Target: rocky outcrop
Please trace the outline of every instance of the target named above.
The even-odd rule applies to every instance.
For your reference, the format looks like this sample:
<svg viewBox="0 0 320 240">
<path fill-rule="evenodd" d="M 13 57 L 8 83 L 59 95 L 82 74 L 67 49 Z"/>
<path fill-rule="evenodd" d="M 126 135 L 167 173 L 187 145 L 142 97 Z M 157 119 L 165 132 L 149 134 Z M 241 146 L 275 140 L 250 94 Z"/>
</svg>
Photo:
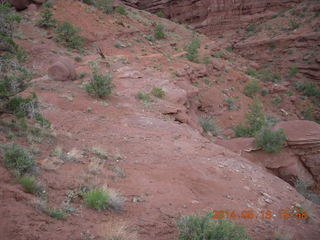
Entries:
<svg viewBox="0 0 320 240">
<path fill-rule="evenodd" d="M 223 31 L 237 28 L 248 24 L 248 22 L 257 20 L 263 18 L 269 11 L 276 11 L 287 8 L 291 5 L 302 1 L 300 0 L 220 0 L 195 0 L 191 1 L 185 0 L 123 0 L 126 4 L 155 13 L 160 11 L 164 13 L 168 18 L 177 20 L 181 23 L 186 23 L 191 25 L 202 32 L 210 35 Z"/>
<path fill-rule="evenodd" d="M 274 127 L 283 129 L 284 133 L 286 134 L 288 146 L 293 149 L 296 154 L 299 158 L 301 162 L 305 167 L 312 175 L 315 181 L 320 185 L 320 125 L 316 123 L 311 121 L 301 120 L 296 120 L 294 121 L 280 122 Z"/>
</svg>

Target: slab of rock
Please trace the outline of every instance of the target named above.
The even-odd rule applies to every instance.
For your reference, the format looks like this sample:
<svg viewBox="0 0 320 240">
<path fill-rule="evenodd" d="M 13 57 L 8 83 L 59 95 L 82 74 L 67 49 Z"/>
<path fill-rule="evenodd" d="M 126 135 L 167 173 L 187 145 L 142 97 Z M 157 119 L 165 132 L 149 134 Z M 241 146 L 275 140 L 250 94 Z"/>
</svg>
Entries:
<svg viewBox="0 0 320 240">
<path fill-rule="evenodd" d="M 320 125 L 315 122 L 311 121 L 303 120 L 295 120 L 291 121 L 286 121 L 280 122 L 276 124 L 275 129 L 283 129 L 284 132 L 287 138 L 287 141 L 289 146 L 301 145 L 307 145 L 305 144 L 312 145 L 316 145 L 320 144 Z"/>
<path fill-rule="evenodd" d="M 18 10 L 23 10 L 27 8 L 30 3 L 30 1 L 28 0 L 9 0 L 10 4 Z"/>
</svg>

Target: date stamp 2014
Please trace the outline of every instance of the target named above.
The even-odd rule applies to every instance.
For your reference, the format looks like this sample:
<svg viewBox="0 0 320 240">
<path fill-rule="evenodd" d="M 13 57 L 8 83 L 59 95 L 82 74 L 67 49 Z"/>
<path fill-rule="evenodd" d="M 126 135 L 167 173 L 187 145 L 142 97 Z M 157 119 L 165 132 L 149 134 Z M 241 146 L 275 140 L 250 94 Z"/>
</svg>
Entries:
<svg viewBox="0 0 320 240">
<path fill-rule="evenodd" d="M 308 219 L 308 215 L 306 211 L 302 210 L 295 210 L 295 211 L 283 209 L 278 211 L 278 214 L 273 213 L 271 210 L 261 210 L 260 212 L 256 212 L 252 210 L 244 210 L 240 211 L 232 210 L 213 210 L 212 212 L 212 216 L 211 218 L 216 220 L 223 219 L 244 219 L 248 220 L 261 219 L 271 219 L 274 217 L 279 217 L 283 219 L 288 219 L 293 218 L 297 219 L 304 220 Z"/>
</svg>

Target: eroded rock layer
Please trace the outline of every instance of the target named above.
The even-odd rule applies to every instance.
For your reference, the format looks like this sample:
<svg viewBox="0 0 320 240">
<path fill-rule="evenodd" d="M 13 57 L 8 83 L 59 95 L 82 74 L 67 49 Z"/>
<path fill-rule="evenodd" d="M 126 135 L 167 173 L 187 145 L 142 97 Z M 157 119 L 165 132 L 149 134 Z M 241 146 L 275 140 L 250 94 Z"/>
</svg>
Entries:
<svg viewBox="0 0 320 240">
<path fill-rule="evenodd" d="M 178 22 L 190 24 L 202 32 L 211 35 L 224 30 L 236 29 L 251 21 L 263 18 L 274 11 L 285 9 L 297 3 L 301 2 L 301 0 L 263 0 L 259 1 L 251 0 L 174 0 L 123 0 L 126 4 L 155 13 L 156 12 L 163 12 L 168 18 L 177 20 Z"/>
</svg>

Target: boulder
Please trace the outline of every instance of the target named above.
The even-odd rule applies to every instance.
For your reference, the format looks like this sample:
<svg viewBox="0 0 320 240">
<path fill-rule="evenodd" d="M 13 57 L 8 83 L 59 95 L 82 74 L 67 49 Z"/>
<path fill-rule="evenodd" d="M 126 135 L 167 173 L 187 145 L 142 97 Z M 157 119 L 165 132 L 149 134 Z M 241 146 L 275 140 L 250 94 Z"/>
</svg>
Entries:
<svg viewBox="0 0 320 240">
<path fill-rule="evenodd" d="M 27 8 L 30 3 L 30 1 L 28 0 L 9 0 L 10 4 L 18 10 L 23 10 Z"/>
<path fill-rule="evenodd" d="M 76 73 L 74 64 L 73 60 L 70 59 L 66 57 L 59 57 L 55 62 L 54 64 L 49 67 L 48 72 L 48 76 L 52 79 L 57 81 L 61 81 L 74 80 L 76 77 Z"/>
</svg>

